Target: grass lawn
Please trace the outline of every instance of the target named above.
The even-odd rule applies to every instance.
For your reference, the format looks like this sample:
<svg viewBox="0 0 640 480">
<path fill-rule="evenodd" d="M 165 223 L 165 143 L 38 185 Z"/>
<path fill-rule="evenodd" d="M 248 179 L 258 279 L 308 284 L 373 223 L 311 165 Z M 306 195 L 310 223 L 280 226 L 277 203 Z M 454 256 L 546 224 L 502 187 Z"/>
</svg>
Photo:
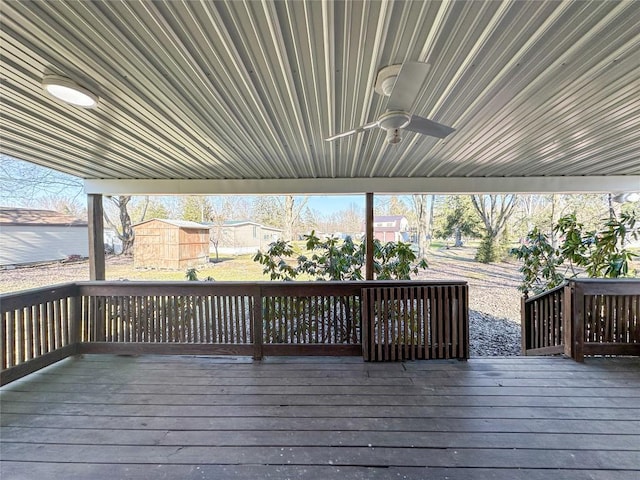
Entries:
<svg viewBox="0 0 640 480">
<path fill-rule="evenodd" d="M 213 258 L 210 263 L 197 268 L 198 278 L 202 280 L 211 276 L 215 281 L 255 281 L 270 280 L 262 274 L 262 266 L 253 260 L 253 255 L 241 255 L 232 257 L 221 257 L 216 263 Z M 107 265 L 106 275 L 108 280 L 122 279 L 133 280 L 168 281 L 178 281 L 185 280 L 186 269 L 183 271 L 155 269 L 134 269 L 129 262 L 128 264 Z"/>
</svg>

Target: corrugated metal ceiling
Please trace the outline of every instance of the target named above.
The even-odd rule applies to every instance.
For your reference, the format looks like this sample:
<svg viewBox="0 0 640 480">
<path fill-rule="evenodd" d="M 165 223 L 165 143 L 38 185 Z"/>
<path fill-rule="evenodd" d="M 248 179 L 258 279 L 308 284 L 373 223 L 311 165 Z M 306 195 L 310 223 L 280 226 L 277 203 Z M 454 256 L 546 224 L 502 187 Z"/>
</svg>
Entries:
<svg viewBox="0 0 640 480">
<path fill-rule="evenodd" d="M 592 1 L 456 1 L 262 1 L 199 2 L 33 1 L 2 2 L 2 153 L 90 179 L 266 179 L 571 176 L 580 175 L 640 175 L 640 2 Z M 415 106 L 414 113 L 454 127 L 457 131 L 443 140 L 407 133 L 398 146 L 386 146 L 383 131 L 375 129 L 330 143 L 323 140 L 328 135 L 373 121 L 385 111 L 386 99 L 373 92 L 376 73 L 381 67 L 407 61 L 429 62 L 432 66 L 425 87 Z M 81 110 L 57 103 L 42 94 L 41 81 L 47 71 L 67 76 L 100 94 L 100 106 L 94 110 Z"/>
</svg>

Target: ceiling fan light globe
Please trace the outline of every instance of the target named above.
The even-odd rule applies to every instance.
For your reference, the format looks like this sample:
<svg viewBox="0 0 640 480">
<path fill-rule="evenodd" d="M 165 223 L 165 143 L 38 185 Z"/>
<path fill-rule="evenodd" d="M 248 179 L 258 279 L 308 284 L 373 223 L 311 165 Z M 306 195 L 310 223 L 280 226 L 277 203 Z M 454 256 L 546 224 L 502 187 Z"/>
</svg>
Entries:
<svg viewBox="0 0 640 480">
<path fill-rule="evenodd" d="M 400 129 L 388 129 L 386 133 L 386 142 L 389 144 L 393 144 L 391 145 L 398 144 L 401 140 L 401 138 Z"/>
</svg>

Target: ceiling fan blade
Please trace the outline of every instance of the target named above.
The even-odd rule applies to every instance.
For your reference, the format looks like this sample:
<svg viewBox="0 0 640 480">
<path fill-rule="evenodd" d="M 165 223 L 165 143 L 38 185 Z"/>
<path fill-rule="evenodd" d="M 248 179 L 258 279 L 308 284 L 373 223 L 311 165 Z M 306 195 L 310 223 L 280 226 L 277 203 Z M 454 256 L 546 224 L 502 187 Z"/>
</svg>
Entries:
<svg viewBox="0 0 640 480">
<path fill-rule="evenodd" d="M 404 129 L 410 131 L 438 138 L 444 138 L 456 130 L 455 129 L 428 119 L 413 115 L 409 123 Z"/>
<path fill-rule="evenodd" d="M 410 112 L 421 91 L 430 69 L 430 64 L 419 62 L 405 62 L 402 66 L 390 95 L 387 107 L 388 110 L 394 110 Z"/>
<path fill-rule="evenodd" d="M 364 131 L 372 128 L 378 126 L 378 120 L 352 130 L 333 135 L 325 139 L 325 141 L 330 141 Z"/>
</svg>

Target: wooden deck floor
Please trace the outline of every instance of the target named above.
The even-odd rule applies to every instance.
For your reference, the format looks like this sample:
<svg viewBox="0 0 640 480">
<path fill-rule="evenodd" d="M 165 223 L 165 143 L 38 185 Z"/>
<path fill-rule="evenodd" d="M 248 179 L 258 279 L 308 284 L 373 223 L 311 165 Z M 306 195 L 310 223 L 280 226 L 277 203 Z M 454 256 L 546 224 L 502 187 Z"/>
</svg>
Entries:
<svg viewBox="0 0 640 480">
<path fill-rule="evenodd" d="M 368 364 L 357 358 L 316 358 L 274 359 L 252 364 L 249 360 L 184 357 L 94 355 L 69 359 L 1 389 L 1 479 L 298 479 L 302 480 L 365 479 L 500 479 L 637 480 L 640 476 L 640 361 L 636 359 L 592 359 L 583 364 L 559 358 L 519 358 Z"/>
</svg>

